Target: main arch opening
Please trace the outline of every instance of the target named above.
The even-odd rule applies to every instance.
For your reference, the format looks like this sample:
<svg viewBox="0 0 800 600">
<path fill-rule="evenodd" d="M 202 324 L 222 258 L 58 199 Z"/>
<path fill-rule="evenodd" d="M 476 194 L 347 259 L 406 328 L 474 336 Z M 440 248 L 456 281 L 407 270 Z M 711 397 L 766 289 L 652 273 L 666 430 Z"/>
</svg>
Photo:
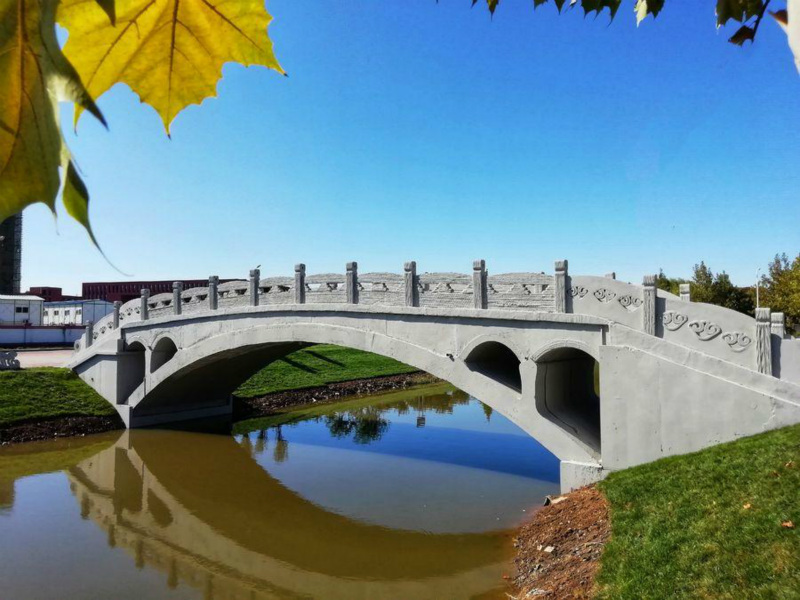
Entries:
<svg viewBox="0 0 800 600">
<path fill-rule="evenodd" d="M 569 347 L 561 347 L 547 352 L 537 360 L 536 388 L 535 393 L 537 410 L 546 418 L 577 438 L 598 454 L 601 448 L 599 377 L 599 364 L 590 354 L 577 348 Z"/>
<path fill-rule="evenodd" d="M 520 366 L 521 362 L 515 353 L 508 347 L 500 342 L 492 341 L 487 341 L 476 346 L 467 356 L 465 363 L 470 369 L 486 376 L 518 392 L 522 392 L 522 384 L 520 372 Z"/>
<path fill-rule="evenodd" d="M 152 351 L 150 367 L 150 372 L 153 373 L 174 357 L 178 350 L 176 345 L 169 337 L 162 337 L 155 345 Z"/>
</svg>

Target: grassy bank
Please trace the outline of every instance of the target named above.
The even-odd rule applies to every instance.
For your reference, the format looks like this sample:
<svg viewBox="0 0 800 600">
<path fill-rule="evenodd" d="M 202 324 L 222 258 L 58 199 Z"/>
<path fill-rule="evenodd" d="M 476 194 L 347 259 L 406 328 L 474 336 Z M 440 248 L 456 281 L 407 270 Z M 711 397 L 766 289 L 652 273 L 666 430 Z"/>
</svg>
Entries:
<svg viewBox="0 0 800 600">
<path fill-rule="evenodd" d="M 117 415 L 113 407 L 69 370 L 57 368 L 36 368 L 24 370 L 0 372 L 0 429 L 26 423 L 53 421 L 63 417 L 104 417 Z M 235 394 L 242 398 L 255 398 L 277 392 L 313 388 L 333 383 L 410 373 L 416 369 L 393 360 L 373 354 L 331 345 L 318 345 L 295 352 L 267 366 L 242 385 Z"/>
<path fill-rule="evenodd" d="M 234 395 L 243 398 L 252 398 L 283 391 L 311 388 L 347 381 L 415 372 L 414 368 L 394 360 L 374 354 L 332 345 L 316 345 L 290 354 L 263 369 L 238 388 Z"/>
<path fill-rule="evenodd" d="M 612 474 L 600 487 L 610 503 L 612 536 L 603 554 L 598 579 L 599 599 L 704 598 L 726 599 L 755 598 L 800 599 L 800 425 L 724 444 L 690 455 L 675 457 Z"/>
<path fill-rule="evenodd" d="M 0 371 L 0 427 L 6 427 L 24 422 L 41 421 L 70 416 L 110 416 L 117 415 L 115 409 L 97 393 L 69 370 L 58 368 L 35 368 L 18 371 Z"/>
</svg>

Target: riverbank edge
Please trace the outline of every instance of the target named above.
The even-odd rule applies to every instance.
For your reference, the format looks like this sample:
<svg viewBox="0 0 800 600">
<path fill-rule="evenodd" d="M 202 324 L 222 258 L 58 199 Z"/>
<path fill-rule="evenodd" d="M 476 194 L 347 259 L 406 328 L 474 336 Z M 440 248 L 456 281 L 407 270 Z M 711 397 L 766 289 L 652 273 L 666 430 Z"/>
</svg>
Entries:
<svg viewBox="0 0 800 600">
<path fill-rule="evenodd" d="M 243 420 L 273 415 L 280 410 L 312 404 L 318 405 L 337 402 L 345 398 L 393 390 L 400 390 L 441 381 L 423 371 L 404 374 L 372 377 L 328 384 L 321 386 L 276 392 L 253 398 L 234 398 L 233 424 Z M 118 415 L 102 416 L 74 415 L 16 423 L 0 428 L 0 446 L 61 438 L 82 436 L 116 430 L 124 428 Z"/>
<path fill-rule="evenodd" d="M 321 386 L 280 391 L 252 398 L 234 397 L 233 420 L 234 424 L 243 420 L 274 415 L 285 410 L 310 405 L 315 406 L 334 403 L 347 398 L 369 395 L 381 392 L 408 389 L 414 387 L 436 383 L 441 383 L 440 379 L 421 371 L 416 372 L 356 379 L 348 381 L 332 383 Z"/>
<path fill-rule="evenodd" d="M 513 582 L 516 594 L 511 597 L 517 600 L 540 597 L 553 598 L 579 598 L 586 599 L 594 597 L 596 577 L 605 545 L 611 537 L 611 528 L 609 502 L 596 485 L 591 485 L 549 500 L 547 505 L 536 512 L 531 519 L 520 527 L 514 539 L 516 573 Z"/>
<path fill-rule="evenodd" d="M 81 437 L 86 435 L 102 433 L 123 428 L 123 423 L 120 417 L 116 414 L 108 416 L 92 416 L 86 415 L 66 416 L 15 423 L 0 429 L 0 446 L 71 437 Z"/>
</svg>

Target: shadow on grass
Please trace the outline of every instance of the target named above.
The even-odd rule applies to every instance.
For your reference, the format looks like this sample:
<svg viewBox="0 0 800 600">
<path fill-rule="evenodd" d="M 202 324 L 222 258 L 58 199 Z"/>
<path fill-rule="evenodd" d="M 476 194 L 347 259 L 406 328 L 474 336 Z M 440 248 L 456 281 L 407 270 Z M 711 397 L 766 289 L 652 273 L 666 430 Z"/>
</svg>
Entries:
<svg viewBox="0 0 800 600">
<path fill-rule="evenodd" d="M 286 357 L 279 359 L 283 362 L 293 367 L 311 374 L 316 374 L 318 371 L 308 366 L 288 358 Z"/>
<path fill-rule="evenodd" d="M 304 350 L 305 353 L 325 362 L 341 367 L 346 367 L 345 363 L 336 360 L 314 351 L 308 350 Z"/>
</svg>

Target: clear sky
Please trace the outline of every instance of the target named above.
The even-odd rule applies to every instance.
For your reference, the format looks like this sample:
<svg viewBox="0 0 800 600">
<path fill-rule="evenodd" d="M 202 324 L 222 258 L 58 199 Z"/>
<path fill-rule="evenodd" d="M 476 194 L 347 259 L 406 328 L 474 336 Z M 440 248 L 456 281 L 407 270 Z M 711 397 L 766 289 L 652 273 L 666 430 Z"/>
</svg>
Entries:
<svg viewBox="0 0 800 600">
<path fill-rule="evenodd" d="M 96 234 L 111 261 L 138 280 L 244 276 L 259 263 L 264 275 L 291 274 L 293 263 L 306 262 L 309 272 L 343 272 L 345 261 L 358 260 L 360 271 L 401 271 L 404 260 L 417 259 L 419 271 L 469 271 L 473 258 L 486 258 L 490 272 L 551 271 L 555 259 L 569 258 L 572 273 L 603 274 L 613 270 L 631 282 L 662 267 L 668 275 L 686 276 L 701 258 L 715 270 L 727 270 L 736 284 L 749 284 L 776 252 L 800 252 L 800 83 L 784 35 L 771 20 L 764 20 L 755 45 L 740 49 L 725 42 L 732 30 L 715 31 L 713 1 L 670 0 L 659 18 L 635 27 L 631 0 L 626 1 L 612 24 L 607 16 L 584 18 L 579 8 L 559 17 L 552 5 L 533 11 L 531 0 L 504 0 L 492 20 L 483 6 L 470 7 L 470 0 L 355 0 L 351 1 L 267 0 L 274 19 L 269 31 L 288 79 L 265 69 L 227 65 L 216 97 L 179 114 L 168 140 L 156 113 L 119 85 L 98 102 L 111 126 L 108 132 L 86 115 L 74 137 L 69 112 L 64 114 L 68 139 L 92 194 L 91 212 Z M 77 293 L 81 282 L 123 279 L 90 244 L 82 230 L 63 214 L 55 226 L 47 209 L 40 205 L 25 212 L 22 286 L 55 285 Z"/>
</svg>

